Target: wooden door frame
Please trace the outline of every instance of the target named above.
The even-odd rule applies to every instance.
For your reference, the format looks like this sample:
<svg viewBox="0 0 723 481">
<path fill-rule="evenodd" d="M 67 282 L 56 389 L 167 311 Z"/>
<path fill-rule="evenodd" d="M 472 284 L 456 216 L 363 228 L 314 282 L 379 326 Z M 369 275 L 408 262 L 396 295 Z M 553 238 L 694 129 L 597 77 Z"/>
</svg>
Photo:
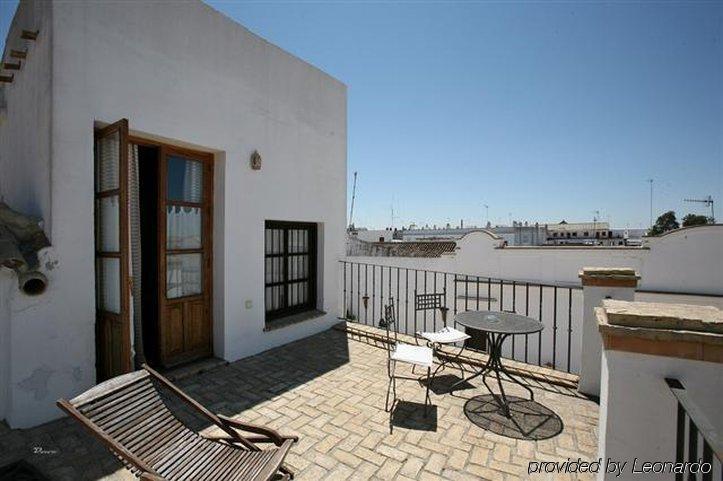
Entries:
<svg viewBox="0 0 723 481">
<path fill-rule="evenodd" d="M 101 128 L 94 129 L 94 240 L 95 249 L 94 262 L 97 270 L 97 259 L 104 257 L 119 258 L 120 313 L 113 313 L 99 310 L 96 302 L 96 348 L 98 350 L 99 324 L 98 320 L 103 316 L 114 318 L 121 324 L 121 371 L 128 372 L 132 371 L 131 348 L 130 292 L 129 253 L 128 168 L 129 122 L 125 118 Z M 97 168 L 97 154 L 95 144 L 101 138 L 117 130 L 119 134 L 119 159 L 118 188 L 106 191 L 98 192 L 95 183 Z M 103 197 L 118 195 L 119 203 L 119 249 L 118 254 L 100 251 L 97 245 L 98 226 L 97 200 Z M 99 355 L 96 351 L 96 380 L 101 369 Z M 99 288 L 96 274 L 95 289 Z"/>
<path fill-rule="evenodd" d="M 202 162 L 203 166 L 203 205 L 202 246 L 203 294 L 197 297 L 203 299 L 206 312 L 207 326 L 209 337 L 209 354 L 213 354 L 214 345 L 213 338 L 213 217 L 214 199 L 213 195 L 214 179 L 214 153 L 200 151 L 134 136 L 129 136 L 129 144 L 158 148 L 158 195 L 157 199 L 158 217 L 158 234 L 157 238 L 158 252 L 158 284 L 157 288 L 158 304 L 158 343 L 157 347 L 160 361 L 162 365 L 169 366 L 186 362 L 185 358 L 168 364 L 166 361 L 164 324 L 162 320 L 167 305 L 166 294 L 166 242 L 166 220 L 167 182 L 165 177 L 167 170 L 167 156 L 174 154 Z M 177 205 L 183 202 L 172 202 Z M 180 299 L 187 299 L 192 296 L 188 296 Z"/>
</svg>

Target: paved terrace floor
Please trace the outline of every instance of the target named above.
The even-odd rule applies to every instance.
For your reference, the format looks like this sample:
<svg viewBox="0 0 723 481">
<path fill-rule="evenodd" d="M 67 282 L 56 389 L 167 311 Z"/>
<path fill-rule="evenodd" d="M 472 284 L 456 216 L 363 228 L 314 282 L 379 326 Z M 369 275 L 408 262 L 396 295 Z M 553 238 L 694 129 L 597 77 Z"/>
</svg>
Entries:
<svg viewBox="0 0 723 481">
<path fill-rule="evenodd" d="M 582 475 L 527 475 L 528 463 L 535 460 L 563 461 L 569 458 L 593 459 L 596 455 L 598 407 L 595 403 L 580 397 L 572 390 L 532 381 L 537 401 L 554 411 L 563 421 L 563 432 L 552 438 L 540 441 L 519 440 L 501 436 L 473 425 L 464 414 L 464 405 L 470 397 L 487 393 L 481 382 L 473 381 L 474 387 L 458 391 L 453 395 L 432 393 L 432 402 L 436 407 L 427 419 L 422 416 L 423 388 L 415 381 L 398 382 L 398 395 L 403 399 L 392 418 L 383 410 L 386 387 L 386 351 L 373 341 L 336 330 L 329 331 L 178 381 L 181 388 L 214 411 L 274 427 L 284 433 L 298 434 L 300 439 L 286 459 L 300 480 L 432 480 L 593 479 Z M 68 418 L 28 430 L 10 430 L 0 422 L 0 466 L 23 457 L 52 480 L 119 480 L 134 479 L 109 453 Z M 514 394 L 524 392 L 511 384 L 506 388 Z M 451 368 L 445 373 L 460 374 Z"/>
</svg>

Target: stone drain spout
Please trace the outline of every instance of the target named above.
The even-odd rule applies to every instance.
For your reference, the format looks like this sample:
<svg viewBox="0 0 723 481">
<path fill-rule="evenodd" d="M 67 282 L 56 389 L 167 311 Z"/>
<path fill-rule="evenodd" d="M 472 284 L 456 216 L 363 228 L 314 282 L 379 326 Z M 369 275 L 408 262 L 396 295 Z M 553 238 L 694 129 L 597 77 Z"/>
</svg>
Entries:
<svg viewBox="0 0 723 481">
<path fill-rule="evenodd" d="M 0 201 L 0 265 L 10 268 L 17 273 L 20 290 L 27 295 L 33 296 L 42 294 L 46 290 L 48 283 L 48 279 L 39 269 L 38 252 L 42 249 L 51 245 L 40 226 L 39 219 L 16 212 L 4 203 Z"/>
</svg>

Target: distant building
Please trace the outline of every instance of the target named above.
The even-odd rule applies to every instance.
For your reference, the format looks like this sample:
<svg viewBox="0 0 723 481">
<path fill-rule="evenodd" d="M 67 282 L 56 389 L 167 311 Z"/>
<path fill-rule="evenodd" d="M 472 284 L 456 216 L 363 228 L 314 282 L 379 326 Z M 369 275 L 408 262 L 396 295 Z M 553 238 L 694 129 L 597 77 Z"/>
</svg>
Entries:
<svg viewBox="0 0 723 481">
<path fill-rule="evenodd" d="M 448 223 L 445 227 L 429 226 L 418 228 L 413 224 L 408 228 L 395 228 L 377 229 L 355 228 L 350 231 L 350 237 L 366 242 L 380 243 L 399 242 L 426 242 L 455 241 L 472 232 L 485 231 L 502 238 L 507 246 L 542 246 L 546 245 L 595 246 L 638 246 L 642 244 L 642 238 L 646 233 L 646 229 L 611 228 L 607 222 L 570 223 L 563 221 L 558 224 L 544 224 L 513 221 L 512 226 L 490 226 L 483 228 L 474 226 L 466 227 L 450 227 Z"/>
<path fill-rule="evenodd" d="M 617 228 L 612 228 L 612 234 L 611 245 L 638 246 L 642 245 L 643 238 L 647 233 L 647 229 L 633 229 L 627 228 L 623 229 Z"/>
<path fill-rule="evenodd" d="M 563 221 L 558 224 L 548 225 L 547 245 L 576 245 L 619 246 L 639 246 L 642 242 L 642 237 L 646 234 L 646 229 L 610 228 L 608 222 L 568 223 Z"/>
<path fill-rule="evenodd" d="M 355 228 L 349 232 L 350 236 L 365 242 L 391 242 L 394 238 L 396 230 L 391 228 L 381 229 L 377 229 Z"/>
<path fill-rule="evenodd" d="M 470 232 L 482 230 L 481 228 L 473 227 L 462 228 L 458 227 L 446 227 L 444 228 L 416 228 L 404 229 L 398 232 L 402 240 L 407 242 L 414 241 L 428 241 L 451 240 L 455 240 L 460 238 Z"/>
<path fill-rule="evenodd" d="M 547 239 L 547 226 L 537 224 L 531 225 L 527 223 L 517 222 L 513 222 L 513 226 L 499 226 L 484 228 L 473 227 L 459 228 L 413 229 L 406 229 L 397 232 L 403 241 L 429 241 L 456 240 L 471 232 L 480 231 L 488 231 L 504 239 L 507 245 L 514 246 L 527 246 L 544 245 Z"/>
<path fill-rule="evenodd" d="M 558 224 L 548 225 L 547 245 L 609 245 L 608 241 L 613 238 L 613 234 L 607 222 L 569 223 L 564 220 Z"/>
<path fill-rule="evenodd" d="M 541 225 L 537 223 L 531 224 L 513 221 L 513 226 L 498 226 L 487 229 L 487 230 L 504 239 L 506 244 L 510 246 L 535 246 L 544 245 L 547 239 L 547 225 Z"/>
</svg>

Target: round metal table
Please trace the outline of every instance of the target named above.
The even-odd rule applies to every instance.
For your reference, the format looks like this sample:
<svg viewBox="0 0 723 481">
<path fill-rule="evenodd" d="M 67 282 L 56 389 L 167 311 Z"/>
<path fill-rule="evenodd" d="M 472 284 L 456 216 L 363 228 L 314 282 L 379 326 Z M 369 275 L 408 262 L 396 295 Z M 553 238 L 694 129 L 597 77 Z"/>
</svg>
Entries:
<svg viewBox="0 0 723 481">
<path fill-rule="evenodd" d="M 487 339 L 488 360 L 482 368 L 472 375 L 453 384 L 449 390 L 453 392 L 456 387 L 477 377 L 482 376 L 483 383 L 494 397 L 497 404 L 506 417 L 510 417 L 509 403 L 502 384 L 500 373 L 504 374 L 512 381 L 521 386 L 529 392 L 531 400 L 534 400 L 534 394 L 531 389 L 509 373 L 505 368 L 501 361 L 502 346 L 506 338 L 510 336 L 536 333 L 541 331 L 545 328 L 541 322 L 515 313 L 491 311 L 466 311 L 456 315 L 454 319 L 455 323 L 463 326 L 468 330 L 473 330 L 483 332 Z M 499 396 L 495 394 L 486 382 L 486 375 L 493 371 L 497 379 L 500 392 Z"/>
</svg>

